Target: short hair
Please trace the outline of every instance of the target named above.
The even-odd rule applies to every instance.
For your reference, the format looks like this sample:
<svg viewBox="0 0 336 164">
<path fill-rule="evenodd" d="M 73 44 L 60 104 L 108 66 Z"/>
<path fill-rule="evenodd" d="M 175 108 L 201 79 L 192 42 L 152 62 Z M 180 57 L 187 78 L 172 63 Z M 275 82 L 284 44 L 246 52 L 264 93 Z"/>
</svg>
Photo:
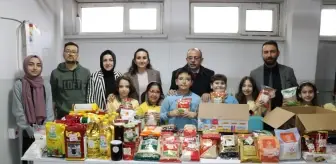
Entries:
<svg viewBox="0 0 336 164">
<path fill-rule="evenodd" d="M 265 42 L 262 47 L 264 47 L 266 45 L 272 45 L 276 47 L 277 51 L 279 51 L 278 45 L 276 41 L 272 40 L 268 40 L 270 41 Z"/>
<path fill-rule="evenodd" d="M 183 68 L 179 68 L 181 69 L 178 69 L 175 75 L 175 79 L 178 79 L 178 76 L 183 73 L 185 73 L 191 76 L 191 79 L 193 82 L 194 78 L 192 71 L 188 70 L 190 69 Z"/>
<path fill-rule="evenodd" d="M 198 51 L 200 53 L 201 59 L 202 57 L 202 51 L 198 48 L 190 48 L 187 52 L 187 56 L 190 52 L 191 51 Z"/>
<path fill-rule="evenodd" d="M 216 74 L 212 76 L 210 81 L 211 83 L 211 84 L 215 82 L 217 80 L 225 81 L 224 82 L 226 85 L 227 83 L 227 77 L 225 75 L 221 74 Z"/>
<path fill-rule="evenodd" d="M 79 47 L 76 43 L 72 42 L 67 42 L 64 46 L 64 51 L 66 47 L 69 46 L 76 46 L 78 51 L 79 51 Z"/>
</svg>

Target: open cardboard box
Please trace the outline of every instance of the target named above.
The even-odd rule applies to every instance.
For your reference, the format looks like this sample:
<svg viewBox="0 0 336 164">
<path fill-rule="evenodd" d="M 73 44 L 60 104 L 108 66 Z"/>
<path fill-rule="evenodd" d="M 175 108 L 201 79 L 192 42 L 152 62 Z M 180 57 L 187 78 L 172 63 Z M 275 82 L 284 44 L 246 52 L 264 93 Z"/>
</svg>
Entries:
<svg viewBox="0 0 336 164">
<path fill-rule="evenodd" d="M 267 124 L 276 129 L 285 129 L 297 127 L 301 134 L 316 131 L 326 130 L 327 131 L 332 131 L 336 130 L 336 112 L 319 107 L 316 106 L 312 107 L 306 107 L 300 106 L 302 107 L 278 107 L 273 110 L 265 116 L 263 121 Z"/>
<path fill-rule="evenodd" d="M 206 103 L 202 103 L 199 105 L 198 118 L 198 131 L 200 131 L 212 129 L 217 129 L 217 131 L 222 132 L 248 133 L 249 108 L 250 107 L 246 104 L 224 104 Z"/>
</svg>

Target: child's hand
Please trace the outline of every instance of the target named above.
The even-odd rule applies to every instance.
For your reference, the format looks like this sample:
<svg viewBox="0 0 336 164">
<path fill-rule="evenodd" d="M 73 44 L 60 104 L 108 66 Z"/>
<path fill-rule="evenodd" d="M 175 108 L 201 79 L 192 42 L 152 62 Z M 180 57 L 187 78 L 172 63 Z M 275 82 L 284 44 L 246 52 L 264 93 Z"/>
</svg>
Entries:
<svg viewBox="0 0 336 164">
<path fill-rule="evenodd" d="M 155 111 L 154 116 L 156 120 L 160 120 L 160 113 L 156 112 Z"/>
<path fill-rule="evenodd" d="M 179 109 L 175 109 L 169 112 L 169 114 L 170 117 L 175 117 L 180 116 L 180 114 L 178 110 Z"/>
<path fill-rule="evenodd" d="M 168 95 L 176 95 L 177 91 L 175 90 L 171 90 L 173 89 L 169 90 Z"/>
<path fill-rule="evenodd" d="M 108 102 L 113 102 L 115 99 L 116 98 L 114 94 L 110 94 L 107 99 Z"/>
<path fill-rule="evenodd" d="M 182 117 L 191 118 L 195 118 L 196 116 L 196 112 L 185 111 L 182 115 Z"/>
<path fill-rule="evenodd" d="M 263 106 L 265 104 L 264 101 L 260 100 L 258 101 L 256 101 L 256 106 L 259 107 Z"/>
<path fill-rule="evenodd" d="M 210 94 L 208 93 L 204 93 L 202 96 L 202 101 L 204 102 L 208 102 L 210 98 Z"/>
</svg>

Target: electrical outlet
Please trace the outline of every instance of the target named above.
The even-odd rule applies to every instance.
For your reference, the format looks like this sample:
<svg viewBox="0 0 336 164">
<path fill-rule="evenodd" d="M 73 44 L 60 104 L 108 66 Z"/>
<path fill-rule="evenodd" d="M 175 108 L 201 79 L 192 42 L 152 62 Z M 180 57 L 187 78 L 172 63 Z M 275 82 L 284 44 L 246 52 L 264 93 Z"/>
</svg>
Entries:
<svg viewBox="0 0 336 164">
<path fill-rule="evenodd" d="M 8 131 L 8 138 L 10 139 L 14 139 L 18 138 L 18 132 L 19 134 L 18 128 L 9 128 Z"/>
</svg>

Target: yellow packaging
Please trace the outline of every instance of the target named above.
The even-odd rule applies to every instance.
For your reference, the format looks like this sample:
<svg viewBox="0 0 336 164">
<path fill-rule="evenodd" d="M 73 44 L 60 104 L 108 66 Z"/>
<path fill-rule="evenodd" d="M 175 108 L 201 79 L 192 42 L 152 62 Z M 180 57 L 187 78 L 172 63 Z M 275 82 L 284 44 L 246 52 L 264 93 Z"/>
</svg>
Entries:
<svg viewBox="0 0 336 164">
<path fill-rule="evenodd" d="M 65 127 L 67 127 L 63 124 L 52 122 L 47 122 L 46 125 L 46 140 L 47 152 L 47 156 L 52 157 L 57 157 L 64 158 L 65 154 L 65 146 L 64 135 Z"/>
<path fill-rule="evenodd" d="M 255 145 L 254 145 L 255 143 L 251 145 L 248 145 L 244 144 L 243 139 L 244 138 L 239 138 L 238 141 L 239 147 L 239 151 L 240 159 L 241 163 L 260 163 L 260 160 L 257 155 L 257 150 Z"/>
<path fill-rule="evenodd" d="M 73 107 L 73 111 L 77 113 L 84 113 L 89 112 L 94 113 L 100 110 L 99 109 L 99 108 L 97 104 L 95 103 L 91 103 L 93 104 L 75 104 Z"/>
<path fill-rule="evenodd" d="M 112 130 L 110 126 L 107 121 L 101 124 L 100 133 L 100 158 L 105 159 L 111 159 L 111 152 L 109 144 L 112 140 L 113 139 L 112 134 L 113 136 Z"/>
<path fill-rule="evenodd" d="M 87 158 L 99 158 L 99 147 L 100 143 L 99 132 L 99 128 L 97 124 L 98 123 L 90 123 L 88 127 L 87 128 L 86 134 L 87 136 Z"/>
</svg>

